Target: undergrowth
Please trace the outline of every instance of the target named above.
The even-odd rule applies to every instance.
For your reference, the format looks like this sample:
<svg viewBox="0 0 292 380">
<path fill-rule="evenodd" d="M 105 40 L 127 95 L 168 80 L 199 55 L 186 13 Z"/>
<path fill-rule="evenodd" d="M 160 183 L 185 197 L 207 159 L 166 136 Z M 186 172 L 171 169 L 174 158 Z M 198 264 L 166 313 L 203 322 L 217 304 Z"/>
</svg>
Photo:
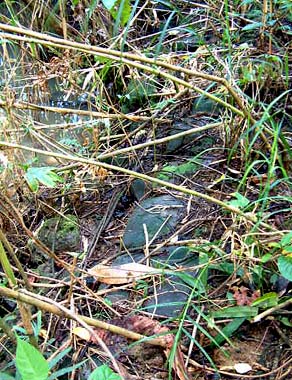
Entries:
<svg viewBox="0 0 292 380">
<path fill-rule="evenodd" d="M 162 347 L 168 360 L 150 370 L 165 369 L 169 378 L 191 379 L 215 373 L 223 378 L 253 371 L 253 376 L 270 374 L 266 368 L 221 368 L 213 353 L 230 345 L 252 324 L 276 326 L 282 335 L 291 329 L 292 234 L 291 193 L 291 62 L 292 6 L 289 0 L 265 1 L 246 0 L 204 1 L 80 1 L 14 2 L 6 0 L 0 4 L 0 81 L 1 128 L 0 133 L 0 200 L 1 320 L 1 379 L 121 379 L 134 374 L 147 379 L 147 371 L 130 359 L 121 365 L 119 352 L 101 330 L 119 334 L 126 342 L 123 354 L 129 358 L 130 341 L 149 340 L 148 344 Z M 186 266 L 157 263 L 149 278 L 135 278 L 121 287 L 131 293 L 130 302 L 115 305 L 106 295 L 112 291 L 99 288 L 95 279 L 91 285 L 87 275 L 97 263 L 110 264 L 117 254 L 127 251 L 122 238 L 127 216 L 134 206 L 133 183 L 144 197 L 169 193 L 184 201 L 186 213 L 183 222 L 163 240 L 146 237 L 142 250 L 147 260 L 170 245 L 181 247 L 197 260 L 196 265 Z M 156 291 L 168 275 L 188 289 L 188 296 L 178 315 L 149 322 L 156 315 L 142 303 L 148 298 L 150 289 Z M 71 223 L 65 235 L 81 232 L 83 242 L 65 250 L 59 249 L 57 227 L 66 221 Z M 290 353 L 279 359 L 279 370 L 271 373 L 287 380 L 291 374 L 291 343 L 284 341 Z M 50 217 L 57 218 L 52 245 L 40 233 L 43 222 Z M 150 319 L 135 320 L 132 315 Z M 112 282 L 114 289 L 122 284 Z M 40 269 L 49 263 L 50 269 Z"/>
</svg>

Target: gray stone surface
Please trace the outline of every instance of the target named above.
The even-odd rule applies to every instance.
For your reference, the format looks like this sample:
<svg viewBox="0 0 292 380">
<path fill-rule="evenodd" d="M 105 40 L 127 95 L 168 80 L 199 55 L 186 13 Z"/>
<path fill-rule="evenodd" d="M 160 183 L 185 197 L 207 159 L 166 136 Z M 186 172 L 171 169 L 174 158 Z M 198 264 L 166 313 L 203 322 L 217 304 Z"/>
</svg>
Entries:
<svg viewBox="0 0 292 380">
<path fill-rule="evenodd" d="M 185 305 L 191 291 L 190 286 L 185 283 L 182 279 L 175 275 L 167 274 L 158 278 L 154 289 L 152 281 L 143 280 L 145 284 L 145 300 L 143 303 L 143 295 L 137 297 L 136 300 L 142 302 L 142 309 L 150 313 L 163 316 L 172 317 L 177 317 Z M 198 261 L 196 256 L 190 251 L 188 247 L 177 247 L 173 246 L 166 248 L 161 252 L 150 258 L 150 265 L 156 268 L 163 268 L 167 271 L 181 267 L 186 268 L 197 265 Z M 114 266 L 125 264 L 131 262 L 142 262 L 145 257 L 144 252 L 136 252 L 132 254 L 123 254 L 116 258 L 112 264 Z M 107 298 L 113 303 L 120 301 L 123 299 L 128 300 L 130 296 L 130 292 L 122 291 L 118 290 L 108 294 Z M 186 271 L 186 273 L 195 277 L 196 271 Z M 102 289 L 108 286 L 102 285 Z"/>
<path fill-rule="evenodd" d="M 171 233 L 184 216 L 185 204 L 184 202 L 170 195 L 164 195 L 158 197 L 150 198 L 144 201 L 142 201 L 140 205 L 136 207 L 129 219 L 124 235 L 123 240 L 125 247 L 129 249 L 143 246 L 145 243 L 145 235 L 143 225 L 146 226 L 149 242 L 159 230 L 156 241 L 160 238 L 165 237 Z"/>
<path fill-rule="evenodd" d="M 138 178 L 133 181 L 131 185 L 131 191 L 136 200 L 138 201 L 145 195 L 146 189 L 146 184 L 143 180 Z"/>
<path fill-rule="evenodd" d="M 155 279 L 155 287 L 152 280 L 143 279 L 136 284 L 138 292 L 132 293 L 138 306 L 140 303 L 142 309 L 148 312 L 169 317 L 176 317 L 183 310 L 192 288 L 184 282 L 182 278 L 169 272 L 179 267 L 186 268 L 186 272 L 192 276 L 196 276 L 195 272 L 188 271 L 187 268 L 197 264 L 197 258 L 189 248 L 185 246 L 171 246 L 162 248 L 155 256 L 150 257 L 150 264 L 152 267 L 165 269 L 168 273 Z M 134 248 L 141 247 L 145 244 L 145 236 L 143 228 L 143 223 L 147 228 L 149 242 L 163 224 L 157 239 L 165 238 L 175 231 L 179 222 L 181 221 L 184 215 L 185 206 L 184 202 L 170 195 L 164 195 L 143 201 L 134 209 L 129 219 L 123 238 L 126 248 L 130 250 Z M 119 255 L 111 265 L 116 266 L 132 262 L 145 263 L 145 255 L 142 250 Z M 119 291 L 106 294 L 108 299 L 113 303 L 119 302 L 123 299 L 128 300 L 131 292 Z M 102 288 L 107 287 L 102 284 Z"/>
</svg>

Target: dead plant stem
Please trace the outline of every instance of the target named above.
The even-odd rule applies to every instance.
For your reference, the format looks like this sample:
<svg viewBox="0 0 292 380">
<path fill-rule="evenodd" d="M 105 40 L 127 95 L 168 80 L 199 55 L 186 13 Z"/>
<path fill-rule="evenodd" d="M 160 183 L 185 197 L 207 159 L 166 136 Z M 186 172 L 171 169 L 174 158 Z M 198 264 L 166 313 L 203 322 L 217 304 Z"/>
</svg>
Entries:
<svg viewBox="0 0 292 380">
<path fill-rule="evenodd" d="M 54 262 L 58 263 L 67 270 L 71 277 L 90 293 L 96 300 L 102 304 L 116 315 L 119 316 L 119 313 L 109 305 L 107 304 L 103 298 L 98 296 L 85 285 L 82 280 L 74 275 L 72 267 L 68 264 L 63 261 L 43 243 L 31 232 L 29 228 L 27 228 L 23 220 L 22 216 L 17 209 L 12 203 L 8 197 L 1 193 L 1 198 L 6 202 L 0 202 L 5 210 L 5 204 L 10 207 L 10 212 L 20 224 L 27 235 L 34 243 L 48 258 L 53 258 Z M 6 209 L 7 211 L 7 206 Z"/>
<path fill-rule="evenodd" d="M 219 122 L 218 123 L 214 123 L 205 125 L 206 126 L 192 128 L 186 131 L 181 132 L 173 135 L 166 136 L 166 137 L 154 140 L 148 142 L 135 145 L 125 148 L 115 150 L 108 153 L 103 153 L 97 156 L 98 159 L 103 159 L 115 156 L 119 154 L 136 151 L 138 149 L 146 148 L 146 147 L 158 145 L 164 143 L 166 143 L 173 140 L 200 132 L 215 128 L 223 125 L 223 123 Z"/>
<path fill-rule="evenodd" d="M 163 76 L 171 78 L 175 83 L 179 83 L 201 93 L 228 108 L 232 109 L 234 112 L 251 120 L 253 120 L 249 112 L 239 96 L 231 85 L 225 78 L 203 73 L 196 70 L 192 70 L 177 66 L 158 60 L 135 54 L 115 50 L 111 49 L 88 45 L 50 36 L 45 34 L 33 31 L 23 28 L 15 27 L 1 23 L 0 24 L 0 29 L 6 31 L 13 33 L 19 33 L 33 39 L 30 41 L 44 45 L 77 50 L 86 52 L 92 54 L 99 54 L 100 56 L 112 59 L 119 60 L 132 66 L 141 68 L 143 70 L 154 72 Z M 168 70 L 176 72 L 180 72 L 190 77 L 195 77 L 207 80 L 211 82 L 219 83 L 224 86 L 237 103 L 240 109 L 239 110 L 227 103 L 209 93 L 202 90 L 174 76 L 168 75 L 164 72 L 157 70 L 145 65 L 138 65 L 137 61 L 152 65 L 155 67 L 162 67 Z M 28 41 L 20 35 L 17 35 L 2 33 L 3 37 L 8 39 Z"/>
<path fill-rule="evenodd" d="M 41 310 L 63 317 L 70 319 L 74 319 L 79 322 L 82 321 L 86 323 L 87 325 L 107 330 L 115 334 L 118 334 L 124 336 L 129 339 L 137 341 L 142 340 L 149 344 L 164 347 L 165 343 L 163 339 L 157 338 L 150 338 L 145 336 L 128 330 L 124 328 L 113 325 L 99 320 L 83 316 L 73 313 L 68 309 L 58 303 L 53 302 L 52 300 L 46 297 L 41 297 L 35 294 L 25 290 L 18 291 L 3 287 L 0 287 L 0 294 L 1 296 L 10 298 L 32 305 Z"/>
<path fill-rule="evenodd" d="M 58 153 L 53 152 L 49 152 L 38 149 L 25 146 L 24 145 L 0 141 L 0 146 L 2 146 L 25 150 L 48 156 L 53 156 L 53 157 L 86 164 L 102 167 L 109 170 L 114 171 L 120 172 L 135 178 L 139 178 L 148 182 L 155 183 L 159 185 L 167 187 L 185 194 L 191 195 L 197 197 L 204 199 L 221 207 L 241 217 L 250 222 L 254 223 L 258 223 L 258 225 L 270 231 L 272 227 L 266 223 L 257 220 L 257 217 L 252 213 L 245 213 L 238 208 L 231 205 L 218 199 L 206 194 L 195 191 L 182 186 L 177 185 L 140 173 L 121 167 L 94 160 L 81 157 L 73 155 L 66 155 Z"/>
<path fill-rule="evenodd" d="M 98 118 L 119 119 L 127 119 L 134 122 L 144 121 L 148 121 L 152 119 L 151 117 L 139 116 L 128 114 L 117 113 L 115 114 L 99 112 L 92 111 L 82 110 L 67 108 L 63 108 L 47 106 L 42 106 L 32 103 L 20 101 L 18 102 L 14 102 L 9 106 L 18 109 L 22 109 L 39 110 L 56 113 L 63 114 L 76 114 L 80 116 L 89 116 Z M 7 107 L 7 102 L 0 99 L 0 107 Z M 162 119 L 158 121 L 170 121 L 168 120 Z"/>
<path fill-rule="evenodd" d="M 291 296 L 288 300 L 277 305 L 276 306 L 266 310 L 263 312 L 257 315 L 252 321 L 254 323 L 256 323 L 262 320 L 263 318 L 268 316 L 281 309 L 285 308 L 290 305 L 292 304 L 292 298 Z"/>
<path fill-rule="evenodd" d="M 87 330 L 89 331 L 91 335 L 98 343 L 103 349 L 107 355 L 111 360 L 114 366 L 118 373 L 120 373 L 120 369 L 115 359 L 106 345 L 103 341 L 89 325 L 86 321 L 84 317 L 81 317 L 59 303 L 54 301 L 49 298 L 31 293 L 24 289 L 19 289 L 18 294 L 18 298 L 19 302 L 22 295 L 27 296 L 27 301 L 31 296 L 35 300 L 39 302 L 46 303 L 58 309 L 61 313 L 61 316 L 65 316 L 70 319 L 76 321 Z M 31 303 L 23 300 L 22 302 L 29 305 L 35 305 Z M 42 310 L 47 310 L 39 305 L 37 307 Z M 60 314 L 54 312 L 55 315 L 60 315 Z"/>
<path fill-rule="evenodd" d="M 14 262 L 21 276 L 22 277 L 26 287 L 28 290 L 32 290 L 32 287 L 28 280 L 27 276 L 20 262 L 13 249 L 2 230 L 0 228 L 0 240 L 4 245 L 8 253 Z"/>
</svg>

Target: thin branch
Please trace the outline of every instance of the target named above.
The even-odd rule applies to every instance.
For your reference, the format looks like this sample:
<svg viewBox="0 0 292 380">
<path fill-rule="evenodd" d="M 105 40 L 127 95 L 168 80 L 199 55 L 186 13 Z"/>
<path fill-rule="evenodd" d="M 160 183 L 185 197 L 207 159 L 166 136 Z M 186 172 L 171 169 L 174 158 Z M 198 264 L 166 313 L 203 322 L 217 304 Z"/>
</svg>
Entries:
<svg viewBox="0 0 292 380">
<path fill-rule="evenodd" d="M 20 101 L 11 103 L 6 101 L 0 100 L 0 107 L 5 107 L 9 106 L 18 109 L 23 109 L 38 110 L 57 113 L 62 114 L 76 114 L 80 116 L 89 116 L 99 118 L 107 118 L 112 120 L 115 119 L 126 119 L 135 122 L 152 120 L 152 117 L 139 116 L 128 114 L 116 113 L 114 114 L 101 112 L 82 110 L 67 108 L 62 108 L 47 106 L 43 106 L 32 103 Z M 170 120 L 164 119 L 158 119 L 162 122 L 166 122 Z"/>
<path fill-rule="evenodd" d="M 218 199 L 203 193 L 193 190 L 187 188 L 182 186 L 177 185 L 140 173 L 136 172 L 132 170 L 98 161 L 81 157 L 74 155 L 66 155 L 54 152 L 49 152 L 38 149 L 25 146 L 24 145 L 0 141 L 0 146 L 4 146 L 19 149 L 21 149 L 45 155 L 81 163 L 102 167 L 109 170 L 120 172 L 126 174 L 135 178 L 139 178 L 148 182 L 155 183 L 162 186 L 178 191 L 182 193 L 190 195 L 204 199 L 221 207 L 253 223 L 258 223 L 262 227 L 269 230 L 273 230 L 273 228 L 268 224 L 261 221 L 258 221 L 256 215 L 252 213 L 246 213 L 240 210 L 240 209 Z M 278 234 L 281 234 L 280 230 Z"/>
<path fill-rule="evenodd" d="M 99 55 L 106 58 L 118 60 L 131 66 L 136 67 L 149 72 L 166 77 L 174 82 L 190 88 L 199 93 L 200 93 L 231 110 L 240 116 L 244 116 L 253 123 L 255 123 L 245 105 L 235 90 L 225 78 L 203 73 L 196 70 L 192 70 L 177 66 L 158 60 L 139 55 L 106 48 L 102 48 L 98 47 L 57 38 L 41 33 L 0 23 L 0 29 L 15 33 L 19 33 L 28 37 L 6 33 L 1 33 L 2 37 L 18 41 L 34 42 L 44 45 L 76 50 L 85 52 L 89 54 Z M 183 73 L 189 77 L 195 77 L 207 80 L 211 82 L 219 83 L 225 87 L 238 105 L 240 110 L 209 93 L 181 79 L 157 69 L 153 68 L 153 67 L 162 67 L 171 71 Z M 151 67 L 144 64 L 146 63 L 153 66 Z M 143 62 L 143 65 L 136 62 Z"/>
<path fill-rule="evenodd" d="M 283 308 L 285 308 L 291 304 L 292 304 L 292 297 L 286 301 L 281 303 L 276 306 L 266 310 L 263 312 L 257 315 L 252 321 L 252 323 L 255 323 L 260 321 L 265 317 L 272 314 L 277 311 Z"/>
<path fill-rule="evenodd" d="M 65 307 L 57 303 L 53 303 L 53 301 L 46 297 L 41 297 L 35 294 L 30 292 L 23 289 L 18 291 L 3 287 L 0 287 L 0 294 L 1 296 L 13 299 L 32 305 L 41 310 L 63 317 L 70 319 L 73 319 L 79 322 L 82 321 L 86 323 L 87 325 L 103 329 L 111 332 L 115 334 L 121 335 L 129 339 L 137 341 L 140 340 L 148 344 L 153 345 L 164 347 L 166 346 L 166 342 L 160 338 L 150 338 L 145 336 L 128 330 L 124 328 L 113 325 L 99 320 L 83 316 L 73 313 Z"/>
</svg>

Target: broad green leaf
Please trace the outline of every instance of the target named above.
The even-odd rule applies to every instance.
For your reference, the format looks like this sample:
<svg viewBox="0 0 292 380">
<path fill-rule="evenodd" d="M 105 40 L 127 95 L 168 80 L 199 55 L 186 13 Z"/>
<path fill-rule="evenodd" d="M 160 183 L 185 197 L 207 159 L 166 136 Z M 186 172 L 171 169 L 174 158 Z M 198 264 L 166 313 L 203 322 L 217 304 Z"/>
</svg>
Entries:
<svg viewBox="0 0 292 380">
<path fill-rule="evenodd" d="M 240 30 L 244 31 L 247 31 L 257 29 L 263 26 L 263 23 L 261 22 L 257 22 L 247 25 Z"/>
<path fill-rule="evenodd" d="M 257 307 L 245 306 L 235 306 L 233 307 L 228 307 L 212 313 L 212 317 L 217 318 L 234 318 L 255 317 L 258 313 L 258 309 Z"/>
<path fill-rule="evenodd" d="M 278 262 L 278 266 L 279 270 L 283 277 L 284 277 L 290 281 L 292 281 L 292 255 L 286 255 L 288 256 L 283 256 L 279 257 Z"/>
<path fill-rule="evenodd" d="M 285 246 L 283 250 L 283 253 L 287 254 L 291 254 L 292 252 L 292 245 L 288 246 Z"/>
<path fill-rule="evenodd" d="M 198 164 L 200 163 L 200 160 L 194 158 L 187 161 L 187 162 L 180 165 L 168 165 L 164 166 L 157 176 L 158 179 L 167 180 L 171 178 L 173 174 L 176 175 L 183 176 L 194 173 L 198 168 Z"/>
<path fill-rule="evenodd" d="M 111 14 L 114 19 L 115 20 L 119 19 L 118 22 L 123 26 L 128 22 L 131 12 L 131 7 L 130 0 L 114 0 L 116 1 L 110 0 L 102 0 L 103 3 L 105 7 L 109 10 Z M 122 9 L 119 8 L 122 7 Z"/>
<path fill-rule="evenodd" d="M 58 182 L 63 182 L 63 181 L 62 177 L 58 176 L 53 170 L 56 168 L 52 167 L 32 167 L 27 170 L 27 171 L 25 175 L 25 178 L 28 184 L 32 191 L 36 191 L 38 190 L 39 182 L 46 186 L 51 188 L 55 187 Z"/>
<path fill-rule="evenodd" d="M 223 262 L 222 263 L 216 264 L 210 264 L 209 268 L 218 270 L 228 274 L 228 275 L 232 275 L 235 272 L 238 276 L 242 278 L 245 274 L 244 270 L 241 268 L 236 269 L 233 263 Z"/>
<path fill-rule="evenodd" d="M 43 356 L 37 349 L 27 342 L 24 341 L 17 337 L 16 363 L 17 368 L 21 375 L 23 380 L 47 380 L 49 371 L 49 365 Z"/>
<path fill-rule="evenodd" d="M 273 255 L 269 253 L 266 254 L 265 254 L 261 257 L 261 261 L 262 263 L 266 263 L 270 260 L 272 259 Z"/>
<path fill-rule="evenodd" d="M 280 322 L 284 324 L 284 325 L 288 327 L 292 327 L 292 323 L 289 319 L 288 317 L 283 317 L 279 318 Z"/>
<path fill-rule="evenodd" d="M 91 374 L 88 380 L 122 380 L 121 376 L 114 372 L 106 365 L 102 365 L 102 366 L 96 368 Z"/>
<path fill-rule="evenodd" d="M 207 286 L 208 274 L 208 268 L 206 268 L 209 261 L 209 257 L 207 253 L 203 252 L 199 252 L 199 265 L 205 264 L 206 266 L 202 268 L 199 272 L 199 276 L 202 286 L 203 284 L 203 286 L 205 290 Z"/>
<path fill-rule="evenodd" d="M 122 12 L 121 10 L 121 25 L 124 26 L 126 25 L 129 19 L 131 12 L 131 7 L 130 0 L 124 0 Z"/>
<path fill-rule="evenodd" d="M 290 232 L 286 234 L 282 237 L 280 243 L 281 241 L 282 246 L 292 245 L 292 232 Z"/>
<path fill-rule="evenodd" d="M 229 206 L 230 205 L 241 209 L 245 207 L 249 204 L 249 200 L 245 197 L 239 193 L 235 192 L 235 193 L 230 194 L 236 198 L 228 202 Z"/>
<path fill-rule="evenodd" d="M 112 10 L 114 6 L 117 1 L 118 0 L 102 0 L 103 5 L 110 11 Z"/>
<path fill-rule="evenodd" d="M 278 297 L 277 293 L 273 292 L 269 292 L 258 298 L 254 301 L 252 302 L 252 306 L 256 306 L 262 308 L 274 307 L 275 306 L 278 304 Z"/>
<path fill-rule="evenodd" d="M 33 192 L 37 192 L 39 188 L 39 183 L 37 179 L 32 177 L 33 176 L 27 175 L 25 175 L 25 178 L 30 188 Z"/>
<path fill-rule="evenodd" d="M 232 334 L 238 330 L 238 329 L 243 323 L 246 319 L 247 318 L 244 317 L 240 318 L 236 318 L 234 319 L 225 326 L 213 339 L 216 343 L 220 345 L 222 343 L 228 338 L 231 337 Z"/>
</svg>

